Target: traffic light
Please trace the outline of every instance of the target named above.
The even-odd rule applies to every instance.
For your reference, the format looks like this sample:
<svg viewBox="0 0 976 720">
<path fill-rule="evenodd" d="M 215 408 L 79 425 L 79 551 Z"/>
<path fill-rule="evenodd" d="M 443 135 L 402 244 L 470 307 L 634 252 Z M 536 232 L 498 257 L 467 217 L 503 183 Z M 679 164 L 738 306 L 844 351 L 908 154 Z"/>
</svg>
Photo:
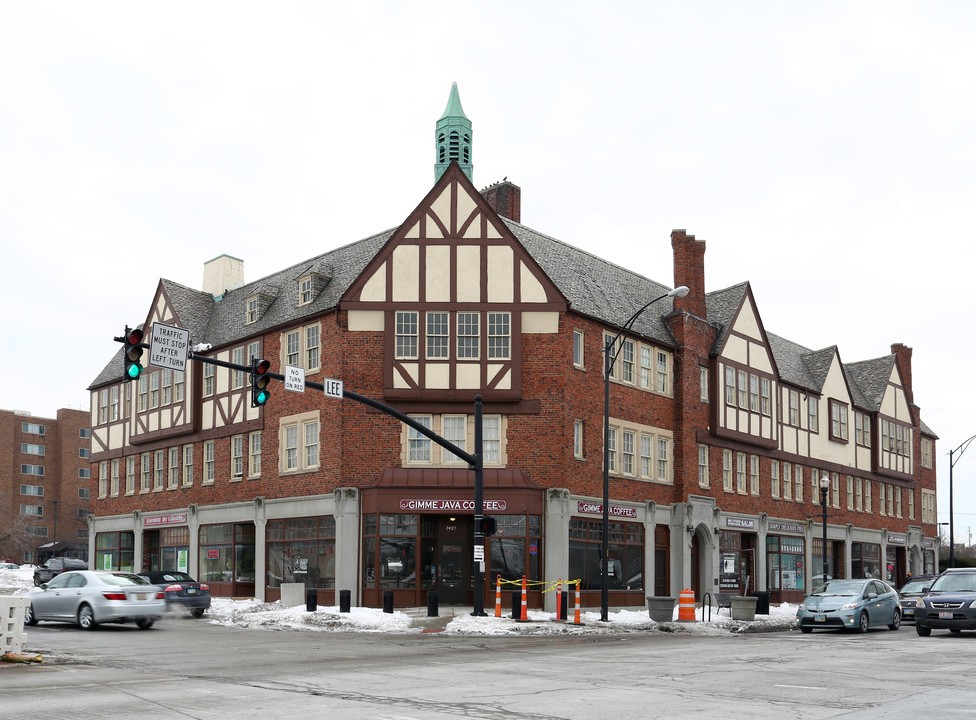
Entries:
<svg viewBox="0 0 976 720">
<path fill-rule="evenodd" d="M 269 375 L 270 363 L 268 360 L 262 360 L 252 359 L 251 364 L 251 388 L 252 392 L 251 403 L 251 407 L 261 407 L 266 403 L 270 396 L 270 392 L 267 388 L 271 379 Z"/>
<path fill-rule="evenodd" d="M 482 536 L 487 537 L 494 535 L 497 531 L 497 522 L 495 518 L 491 516 L 483 516 L 480 521 L 480 528 Z"/>
<path fill-rule="evenodd" d="M 143 349 L 140 345 L 143 339 L 143 331 L 139 329 L 131 329 L 126 326 L 124 338 L 124 381 L 137 379 L 141 374 L 143 367 L 140 362 L 143 353 Z"/>
</svg>

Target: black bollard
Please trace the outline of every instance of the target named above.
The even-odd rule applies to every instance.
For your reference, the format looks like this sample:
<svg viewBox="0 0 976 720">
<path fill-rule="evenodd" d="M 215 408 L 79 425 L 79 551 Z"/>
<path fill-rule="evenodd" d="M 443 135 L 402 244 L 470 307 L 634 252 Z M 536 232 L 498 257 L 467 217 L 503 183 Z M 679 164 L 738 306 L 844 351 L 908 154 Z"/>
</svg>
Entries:
<svg viewBox="0 0 976 720">
<path fill-rule="evenodd" d="M 351 591 L 347 590 L 339 590 L 339 611 L 342 613 L 349 613 L 351 605 Z"/>
<path fill-rule="evenodd" d="M 557 619 L 562 620 L 567 620 L 568 602 L 569 591 L 560 594 L 560 606 L 557 610 Z"/>
<path fill-rule="evenodd" d="M 429 591 L 427 595 L 427 617 L 438 617 L 438 599 L 436 591 Z"/>
<path fill-rule="evenodd" d="M 306 589 L 306 610 L 309 612 L 313 612 L 317 610 L 317 590 L 313 588 L 311 589 Z"/>
<path fill-rule="evenodd" d="M 385 613 L 392 614 L 394 605 L 394 590 L 384 590 L 383 595 L 383 612 Z"/>
<path fill-rule="evenodd" d="M 518 620 L 521 618 L 521 590 L 512 591 L 512 608 L 511 619 Z"/>
</svg>

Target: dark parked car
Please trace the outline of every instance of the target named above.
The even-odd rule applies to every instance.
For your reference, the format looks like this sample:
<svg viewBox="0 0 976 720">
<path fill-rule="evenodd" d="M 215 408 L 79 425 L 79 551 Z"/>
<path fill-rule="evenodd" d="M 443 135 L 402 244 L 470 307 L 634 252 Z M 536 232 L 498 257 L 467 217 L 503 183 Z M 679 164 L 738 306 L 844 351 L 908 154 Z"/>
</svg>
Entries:
<svg viewBox="0 0 976 720">
<path fill-rule="evenodd" d="M 27 594 L 30 604 L 25 613 L 25 625 L 34 626 L 39 620 L 77 623 L 84 630 L 93 630 L 103 623 L 135 623 L 139 628 L 148 629 L 166 611 L 166 603 L 160 588 L 150 584 L 141 576 L 119 571 L 67 570 L 49 582 Z"/>
<path fill-rule="evenodd" d="M 78 558 L 62 557 L 54 557 L 48 559 L 45 563 L 34 570 L 33 581 L 36 587 L 48 582 L 56 576 L 68 570 L 87 570 L 88 566 L 87 562 Z"/>
<path fill-rule="evenodd" d="M 176 609 L 189 610 L 194 617 L 200 618 L 211 605 L 211 598 L 208 584 L 196 582 L 189 574 L 178 571 L 156 571 L 139 574 L 150 582 L 164 590 L 168 610 Z"/>
<path fill-rule="evenodd" d="M 929 587 L 937 576 L 935 575 L 920 575 L 909 579 L 898 591 L 900 601 L 902 608 L 902 622 L 914 622 L 915 614 L 915 604 L 917 599 L 922 595 L 925 588 Z"/>
<path fill-rule="evenodd" d="M 929 592 L 915 600 L 915 622 L 917 634 L 921 636 L 930 636 L 932 629 L 947 629 L 955 634 L 963 630 L 976 630 L 976 568 L 949 568 L 931 582 Z"/>
</svg>

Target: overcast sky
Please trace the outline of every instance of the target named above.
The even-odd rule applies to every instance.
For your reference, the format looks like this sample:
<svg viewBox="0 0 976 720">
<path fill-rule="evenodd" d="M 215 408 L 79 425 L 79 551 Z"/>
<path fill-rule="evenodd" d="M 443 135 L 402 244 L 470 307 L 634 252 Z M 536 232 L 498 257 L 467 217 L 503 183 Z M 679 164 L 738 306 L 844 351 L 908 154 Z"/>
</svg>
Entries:
<svg viewBox="0 0 976 720">
<path fill-rule="evenodd" d="M 939 437 L 939 521 L 948 521 L 949 452 L 976 433 L 973 330 L 976 221 L 976 2 L 506 2 L 31 2 L 0 1 L 0 240 L 4 264 L 0 407 L 52 418 L 59 407 L 88 407 L 87 387 L 119 347 L 111 338 L 145 319 L 160 276 L 200 289 L 204 262 L 224 252 L 242 258 L 248 281 L 401 223 L 433 186 L 434 129 L 455 80 L 474 131 L 474 182 L 480 189 L 506 176 L 522 188 L 522 223 L 668 285 L 673 284 L 670 230 L 679 227 L 707 241 L 706 286 L 711 291 L 749 280 L 766 330 L 815 350 L 837 344 L 843 362 L 880 357 L 897 341 L 913 347 L 914 392 L 924 420 Z M 975 448 L 954 465 L 956 538 L 965 543 L 976 524 Z"/>
</svg>

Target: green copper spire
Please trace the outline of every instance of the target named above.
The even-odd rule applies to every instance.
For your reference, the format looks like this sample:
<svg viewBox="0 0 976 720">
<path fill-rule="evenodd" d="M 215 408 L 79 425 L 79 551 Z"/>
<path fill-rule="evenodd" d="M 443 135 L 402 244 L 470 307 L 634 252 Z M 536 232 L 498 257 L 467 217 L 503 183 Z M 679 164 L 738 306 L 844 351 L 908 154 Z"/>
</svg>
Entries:
<svg viewBox="0 0 976 720">
<path fill-rule="evenodd" d="M 435 151 L 436 155 L 435 172 L 435 182 L 439 179 L 452 161 L 456 161 L 469 180 L 473 181 L 472 174 L 472 123 L 463 112 L 456 81 L 452 86 L 447 105 L 443 114 L 436 124 L 435 135 Z"/>
</svg>

